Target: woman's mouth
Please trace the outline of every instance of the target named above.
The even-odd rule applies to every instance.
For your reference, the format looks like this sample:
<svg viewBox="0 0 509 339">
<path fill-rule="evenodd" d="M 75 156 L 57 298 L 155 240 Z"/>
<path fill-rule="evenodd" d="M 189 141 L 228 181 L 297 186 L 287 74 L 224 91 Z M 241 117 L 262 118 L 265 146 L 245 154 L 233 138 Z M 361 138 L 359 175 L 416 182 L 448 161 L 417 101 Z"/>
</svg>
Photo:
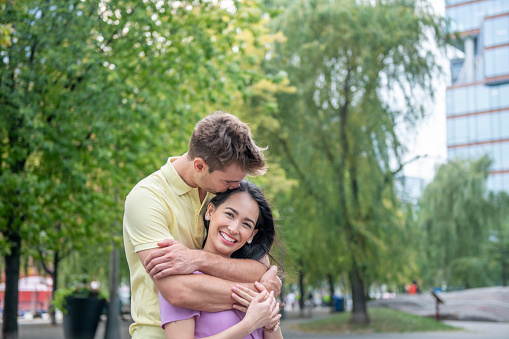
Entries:
<svg viewBox="0 0 509 339">
<path fill-rule="evenodd" d="M 237 240 L 231 237 L 227 234 L 223 232 L 219 232 L 222 238 L 228 242 L 233 244 L 238 242 Z"/>
</svg>

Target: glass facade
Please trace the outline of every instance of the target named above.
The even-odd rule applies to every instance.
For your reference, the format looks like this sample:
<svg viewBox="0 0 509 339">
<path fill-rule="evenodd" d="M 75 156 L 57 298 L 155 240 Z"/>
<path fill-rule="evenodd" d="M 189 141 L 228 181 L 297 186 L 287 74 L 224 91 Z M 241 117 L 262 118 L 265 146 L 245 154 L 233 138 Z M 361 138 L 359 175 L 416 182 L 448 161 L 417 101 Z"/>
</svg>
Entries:
<svg viewBox="0 0 509 339">
<path fill-rule="evenodd" d="M 447 134 L 448 158 L 474 158 L 487 154 L 493 161 L 488 182 L 488 188 L 495 191 L 504 190 L 509 192 L 509 0 L 447 0 L 446 5 L 446 15 L 450 21 L 451 31 L 460 33 L 463 40 L 460 47 L 462 58 L 455 57 L 451 62 L 451 85 L 446 92 Z"/>
<path fill-rule="evenodd" d="M 509 12 L 509 1 L 505 0 L 480 0 L 476 1 L 468 0 L 451 0 L 446 2 L 446 16 L 451 19 L 451 27 L 453 31 L 463 32 L 480 29 L 485 17 L 494 16 L 499 14 Z"/>
</svg>

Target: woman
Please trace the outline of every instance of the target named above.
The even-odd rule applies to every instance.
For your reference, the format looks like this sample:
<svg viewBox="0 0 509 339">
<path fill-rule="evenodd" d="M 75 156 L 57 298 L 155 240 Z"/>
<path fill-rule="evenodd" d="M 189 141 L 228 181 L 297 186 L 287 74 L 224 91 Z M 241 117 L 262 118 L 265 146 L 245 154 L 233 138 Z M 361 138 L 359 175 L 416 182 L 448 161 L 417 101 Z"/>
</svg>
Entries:
<svg viewBox="0 0 509 339">
<path fill-rule="evenodd" d="M 266 257 L 274 240 L 275 233 L 273 216 L 269 204 L 257 186 L 247 181 L 241 181 L 239 188 L 221 193 L 212 199 L 204 216 L 204 221 L 207 234 L 204 243 L 203 250 L 227 257 L 261 260 Z M 170 304 L 160 296 L 161 322 L 167 338 L 202 338 L 219 339 L 228 338 L 281 339 L 282 335 L 279 326 L 279 305 L 274 296 L 273 291 L 269 293 L 258 283 L 257 287 L 261 292 L 257 293 L 239 285 L 232 288 L 234 292 L 233 296 L 240 305 L 236 309 L 213 313 L 197 311 L 175 307 Z M 247 313 L 241 312 L 247 308 Z"/>
</svg>

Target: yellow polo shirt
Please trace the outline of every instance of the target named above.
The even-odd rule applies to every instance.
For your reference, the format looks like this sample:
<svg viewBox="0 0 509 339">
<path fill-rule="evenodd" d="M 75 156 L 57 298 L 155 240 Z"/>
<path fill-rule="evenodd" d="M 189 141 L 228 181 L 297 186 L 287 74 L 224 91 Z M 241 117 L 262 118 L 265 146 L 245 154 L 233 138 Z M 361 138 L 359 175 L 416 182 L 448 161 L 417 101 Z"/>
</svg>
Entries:
<svg viewBox="0 0 509 339">
<path fill-rule="evenodd" d="M 157 242 L 167 238 L 179 241 L 189 248 L 201 248 L 205 232 L 202 217 L 208 203 L 213 196 L 210 192 L 200 204 L 198 189 L 188 186 L 177 173 L 172 163 L 178 157 L 171 157 L 163 167 L 138 183 L 126 197 L 123 224 L 124 245 L 130 272 L 131 288 L 131 314 L 134 322 L 130 327 L 130 332 L 133 338 L 141 338 L 146 339 L 159 338 L 164 339 L 165 335 L 160 323 L 158 296 L 158 290 L 139 259 L 137 252 L 143 250 L 157 248 Z"/>
</svg>

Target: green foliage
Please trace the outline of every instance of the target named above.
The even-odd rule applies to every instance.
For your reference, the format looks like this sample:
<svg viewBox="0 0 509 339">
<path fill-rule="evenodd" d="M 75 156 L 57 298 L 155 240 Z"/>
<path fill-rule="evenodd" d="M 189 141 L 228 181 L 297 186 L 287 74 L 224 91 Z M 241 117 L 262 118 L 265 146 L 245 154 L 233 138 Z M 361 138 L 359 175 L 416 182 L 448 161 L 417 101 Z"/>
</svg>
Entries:
<svg viewBox="0 0 509 339">
<path fill-rule="evenodd" d="M 407 216 L 394 191 L 394 176 L 404 151 L 396 133 L 397 124 L 403 122 L 414 123 L 425 114 L 425 102 L 418 99 L 432 96 L 431 79 L 440 70 L 432 54 L 425 46 L 434 39 L 441 48 L 445 43 L 444 20 L 432 14 L 426 3 L 419 1 L 389 1 L 372 3 L 368 1 L 303 1 L 288 2 L 288 7 L 273 24 L 273 31 L 282 33 L 285 38 L 275 43 L 275 51 L 263 65 L 269 74 L 285 73 L 297 92 L 276 92 L 277 109 L 265 111 L 271 115 L 262 122 L 261 129 L 264 140 L 269 140 L 271 151 L 285 169 L 288 177 L 298 182 L 282 208 L 283 214 L 289 216 L 285 222 L 289 245 L 295 261 L 302 264 L 302 270 L 310 275 L 309 281 L 317 281 L 327 274 L 337 278 L 344 271 L 358 274 L 363 282 L 381 282 L 400 283 L 409 279 L 414 269 L 407 258 L 416 256 L 408 241 L 412 235 Z M 403 105 L 395 105 L 392 100 L 396 92 L 405 98 Z M 363 302 L 354 295 L 354 308 Z M 359 296 L 364 294 L 364 287 L 360 286 Z"/>
<path fill-rule="evenodd" d="M 503 191 L 495 193 L 493 192 L 489 194 L 490 213 L 488 217 L 488 221 L 490 226 L 488 241 L 486 247 L 488 258 L 490 258 L 495 266 L 494 270 L 499 278 L 493 279 L 504 286 L 508 286 L 509 274 L 509 194 Z"/>
<path fill-rule="evenodd" d="M 0 47 L 6 47 L 11 45 L 11 34 L 12 34 L 14 30 L 13 29 L 12 24 L 6 23 L 5 24 L 3 20 L 0 20 Z M 8 0 L 0 0 L 0 13 L 4 12 L 6 8 L 6 4 Z"/>
<path fill-rule="evenodd" d="M 65 314 L 67 313 L 66 304 L 66 298 L 71 296 L 77 298 L 95 298 L 106 299 L 107 295 L 102 290 L 94 288 L 87 281 L 87 275 L 81 275 L 78 279 L 73 282 L 70 287 L 65 288 L 61 288 L 57 290 L 52 301 L 52 308 L 61 310 Z"/>
<path fill-rule="evenodd" d="M 0 173 L 0 250 L 3 255 L 9 254 L 17 239 L 22 239 L 23 253 L 44 261 L 49 270 L 54 269 L 49 262 L 57 263 L 75 251 L 97 247 L 121 246 L 121 223 L 124 198 L 137 181 L 160 167 L 170 155 L 185 153 L 189 136 L 196 122 L 206 114 L 229 105 L 238 92 L 244 91 L 256 74 L 252 69 L 242 69 L 239 65 L 247 59 L 239 32 L 261 20 L 254 1 L 236 2 L 236 11 L 230 11 L 216 3 L 207 1 L 183 1 L 177 2 L 112 0 L 108 1 L 21 0 L 2 2 L 2 24 L 14 27 L 10 44 L 0 44 Z M 93 264 L 106 263 L 103 251 L 97 251 Z M 67 275 L 78 267 L 68 267 Z"/>
<path fill-rule="evenodd" d="M 422 271 L 426 286 L 440 286 L 444 283 L 450 286 L 461 286 L 465 288 L 485 286 L 494 283 L 492 273 L 494 266 L 493 258 L 488 254 L 487 250 L 490 243 L 489 238 L 491 233 L 495 232 L 494 225 L 501 225 L 500 216 L 493 212 L 498 209 L 494 199 L 490 199 L 485 185 L 491 162 L 486 156 L 476 160 L 455 160 L 440 166 L 434 179 L 426 188 L 420 200 L 420 209 L 418 217 L 423 236 L 421 248 L 423 255 Z"/>
</svg>

